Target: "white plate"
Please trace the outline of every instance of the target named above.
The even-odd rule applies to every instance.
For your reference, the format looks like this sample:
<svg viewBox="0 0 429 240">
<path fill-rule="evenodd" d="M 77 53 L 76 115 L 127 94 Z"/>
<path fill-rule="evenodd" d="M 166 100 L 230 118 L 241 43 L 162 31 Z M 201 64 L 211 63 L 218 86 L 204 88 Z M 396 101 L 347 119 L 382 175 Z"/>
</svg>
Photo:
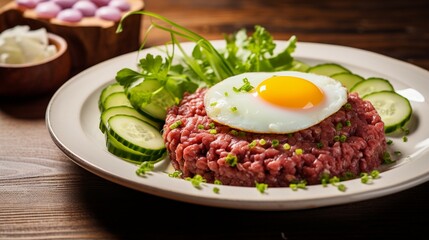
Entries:
<svg viewBox="0 0 429 240">
<path fill-rule="evenodd" d="M 106 150 L 104 137 L 98 128 L 99 121 L 98 98 L 103 87 L 113 82 L 117 71 L 125 67 L 134 68 L 140 56 L 150 53 L 161 53 L 155 48 L 146 49 L 139 54 L 135 52 L 123 55 L 98 64 L 82 72 L 71 79 L 60 88 L 52 98 L 46 111 L 46 123 L 52 138 L 59 148 L 77 164 L 95 174 L 115 183 L 151 194 L 180 201 L 211 206 L 242 209 L 265 210 L 284 210 L 312 208 L 353 202 L 388 195 L 417 185 L 429 180 L 429 104 L 425 98 L 429 96 L 429 72 L 413 65 L 371 52 L 348 47 L 311 43 L 298 43 L 294 57 L 310 64 L 325 62 L 336 62 L 365 77 L 374 76 L 388 78 L 397 90 L 409 97 L 414 110 L 413 119 L 413 128 L 408 138 L 408 142 L 403 142 L 400 136 L 393 138 L 395 149 L 401 151 L 404 156 L 381 173 L 381 177 L 370 184 L 362 184 L 359 179 L 344 181 L 347 189 L 344 193 L 332 186 L 324 187 L 320 185 L 310 186 L 305 190 L 293 191 L 289 188 L 269 188 L 263 195 L 254 188 L 223 186 L 218 186 L 220 190 L 219 194 L 213 193 L 213 184 L 203 184 L 201 189 L 194 188 L 190 182 L 169 177 L 166 171 L 171 170 L 167 160 L 156 166 L 155 170 L 144 177 L 140 177 L 135 174 L 137 167 L 114 156 Z M 188 52 L 194 44 L 184 42 L 183 46 Z M 223 41 L 212 41 L 216 47 L 223 47 Z M 285 46 L 285 41 L 278 41 L 278 50 Z"/>
</svg>

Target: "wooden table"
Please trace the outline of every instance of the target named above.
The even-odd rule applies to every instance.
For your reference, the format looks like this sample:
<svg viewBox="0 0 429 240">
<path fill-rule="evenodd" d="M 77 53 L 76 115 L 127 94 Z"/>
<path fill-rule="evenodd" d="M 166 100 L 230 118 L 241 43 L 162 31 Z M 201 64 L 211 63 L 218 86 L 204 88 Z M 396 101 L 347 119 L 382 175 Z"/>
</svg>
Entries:
<svg viewBox="0 0 429 240">
<path fill-rule="evenodd" d="M 0 99 L 0 239 L 290 239 L 389 239 L 393 237 L 407 239 L 429 233 L 426 219 L 429 212 L 429 186 L 428 182 L 389 196 L 344 205 L 296 211 L 255 211 L 224 209 L 195 205 L 156 197 L 115 184 L 92 174 L 73 163 L 52 141 L 45 125 L 44 113 L 51 95 L 33 99 L 22 100 Z M 244 27 L 252 29 L 255 24 L 263 25 L 278 39 L 287 39 L 293 34 L 298 36 L 299 41 L 338 44 L 369 50 L 411 63 L 429 71 L 429 2 L 425 0 L 356 1 L 350 0 L 337 1 L 263 0 L 218 0 L 214 1 L 200 0 L 146 0 L 146 9 L 163 15 L 200 33 L 211 40 L 221 38 L 223 32 L 230 33 Z M 147 43 L 151 46 L 164 43 L 168 36 L 154 34 Z M 144 28 L 148 27 L 148 21 L 144 22 Z"/>
</svg>

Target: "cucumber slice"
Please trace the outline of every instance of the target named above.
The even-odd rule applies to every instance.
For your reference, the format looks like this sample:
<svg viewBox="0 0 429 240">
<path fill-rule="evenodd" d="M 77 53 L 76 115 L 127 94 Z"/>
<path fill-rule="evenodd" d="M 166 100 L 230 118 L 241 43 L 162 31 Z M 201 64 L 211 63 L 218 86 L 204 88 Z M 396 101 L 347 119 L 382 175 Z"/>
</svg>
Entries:
<svg viewBox="0 0 429 240">
<path fill-rule="evenodd" d="M 167 109 L 172 106 L 176 104 L 175 97 L 163 88 L 162 87 L 160 82 L 155 80 L 146 79 L 139 83 L 126 89 L 127 96 L 134 107 L 138 109 L 152 117 L 161 120 L 165 120 Z M 147 94 L 156 92 L 156 97 L 152 97 L 151 102 L 147 104 Z"/>
<path fill-rule="evenodd" d="M 346 87 L 349 92 L 354 85 L 361 81 L 365 80 L 364 78 L 356 74 L 344 72 L 342 73 L 338 73 L 331 76 L 331 78 L 332 78 L 342 83 L 343 86 Z"/>
<path fill-rule="evenodd" d="M 290 70 L 292 71 L 307 72 L 310 67 L 309 65 L 303 62 L 296 60 L 294 60 L 292 64 L 292 68 Z"/>
<path fill-rule="evenodd" d="M 335 74 L 347 72 L 345 73 L 351 73 L 351 71 L 344 67 L 338 64 L 334 63 L 325 63 L 323 64 L 319 64 L 309 68 L 307 71 L 309 73 L 313 73 L 315 74 L 327 76 L 331 76 Z"/>
<path fill-rule="evenodd" d="M 384 91 L 394 91 L 393 87 L 388 80 L 382 78 L 378 78 L 372 77 L 374 78 L 369 78 L 356 84 L 350 91 L 353 92 L 357 92 L 361 98 L 363 98 L 367 95 L 375 92 Z"/>
<path fill-rule="evenodd" d="M 99 97 L 98 105 L 99 109 L 101 112 L 104 111 L 104 107 L 103 104 L 106 98 L 113 93 L 120 92 L 124 92 L 124 87 L 117 82 L 115 82 L 105 87 L 102 91 Z"/>
<path fill-rule="evenodd" d="M 153 161 L 159 159 L 164 156 L 164 153 L 158 154 L 145 154 L 135 150 L 129 148 L 125 146 L 119 142 L 112 136 L 110 134 L 106 133 L 106 144 L 108 151 L 116 156 L 133 163 L 140 163 L 144 161 Z"/>
<path fill-rule="evenodd" d="M 116 92 L 111 94 L 104 100 L 103 105 L 103 107 L 104 111 L 112 107 L 121 106 L 125 106 L 132 107 L 131 103 L 130 102 L 127 97 L 127 95 L 123 92 Z"/>
<path fill-rule="evenodd" d="M 145 154 L 156 155 L 163 154 L 166 150 L 163 138 L 159 130 L 154 127 L 146 122 L 140 119 L 133 116 L 119 114 L 111 117 L 108 121 L 108 133 L 112 135 L 117 141 L 121 143 L 125 146 L 129 148 L 140 152 Z"/>
<path fill-rule="evenodd" d="M 384 123 L 385 133 L 391 133 L 401 128 L 410 120 L 412 113 L 412 108 L 410 103 L 408 99 L 402 96 L 395 92 L 391 91 L 379 91 L 366 95 L 363 99 L 371 102 L 372 104 L 379 114 L 381 118 Z"/>
<path fill-rule="evenodd" d="M 106 130 L 108 125 L 108 120 L 113 116 L 123 114 L 123 115 L 127 115 L 134 116 L 150 124 L 156 128 L 160 130 L 162 127 L 162 123 L 160 122 L 155 121 L 139 113 L 138 111 L 131 107 L 127 106 L 115 106 L 107 109 L 103 112 L 102 113 L 100 119 L 100 123 L 99 127 L 103 134 Z"/>
</svg>

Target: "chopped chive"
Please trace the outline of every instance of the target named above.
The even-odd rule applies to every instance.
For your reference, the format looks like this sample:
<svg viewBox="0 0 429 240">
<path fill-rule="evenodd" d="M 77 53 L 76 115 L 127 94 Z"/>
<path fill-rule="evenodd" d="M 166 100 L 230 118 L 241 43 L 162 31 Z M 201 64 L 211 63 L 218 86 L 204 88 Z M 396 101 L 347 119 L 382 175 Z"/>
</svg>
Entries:
<svg viewBox="0 0 429 240">
<path fill-rule="evenodd" d="M 196 175 L 195 174 L 193 178 L 189 177 L 185 178 L 185 180 L 190 181 L 192 185 L 196 188 L 200 189 L 201 187 L 201 183 L 205 183 L 206 181 L 201 175 L 197 174 Z"/>
<path fill-rule="evenodd" d="M 370 174 L 373 179 L 376 179 L 380 177 L 379 174 L 381 173 L 377 170 L 373 170 L 373 172 L 372 170 Z"/>
<path fill-rule="evenodd" d="M 390 153 L 386 152 L 384 152 L 383 155 L 382 160 L 383 158 L 383 163 L 385 164 L 389 164 L 394 162 L 391 157 Z"/>
<path fill-rule="evenodd" d="M 182 172 L 177 170 L 172 173 L 169 173 L 168 175 L 169 177 L 178 178 L 182 175 Z"/>
<path fill-rule="evenodd" d="M 317 144 L 316 142 L 316 147 L 319 149 L 323 148 L 323 143 L 319 142 Z"/>
<path fill-rule="evenodd" d="M 220 180 L 216 179 L 214 181 L 215 186 L 216 185 L 222 185 L 222 182 Z"/>
<path fill-rule="evenodd" d="M 199 129 L 204 129 L 204 125 L 200 124 L 196 127 Z"/>
<path fill-rule="evenodd" d="M 344 184 L 339 184 L 337 187 L 339 191 L 344 192 L 345 192 L 347 188 L 346 187 Z"/>
<path fill-rule="evenodd" d="M 210 129 L 209 132 L 211 134 L 216 134 L 217 132 L 217 130 L 215 129 Z"/>
<path fill-rule="evenodd" d="M 255 182 L 256 189 L 261 193 L 263 193 L 267 190 L 268 186 L 268 184 Z"/>
<path fill-rule="evenodd" d="M 407 142 L 408 141 L 408 137 L 407 136 L 403 136 L 402 138 L 403 142 Z"/>
<path fill-rule="evenodd" d="M 234 167 L 237 165 L 238 159 L 236 155 L 229 153 L 225 159 L 225 161 L 229 166 Z"/>
<path fill-rule="evenodd" d="M 217 103 L 215 100 L 214 102 L 210 103 L 210 106 L 214 107 L 215 105 L 216 107 Z"/>
<path fill-rule="evenodd" d="M 259 142 L 259 144 L 263 146 L 264 145 L 266 144 L 266 140 L 264 139 L 260 139 Z"/>
<path fill-rule="evenodd" d="M 253 140 L 252 142 L 248 144 L 248 147 L 251 148 L 255 147 L 257 144 L 257 140 Z"/>
<path fill-rule="evenodd" d="M 352 105 L 350 103 L 346 103 L 344 106 L 345 109 L 347 110 L 351 110 L 352 109 Z"/>
<path fill-rule="evenodd" d="M 295 154 L 300 155 L 304 154 L 303 153 L 303 149 L 299 148 L 297 149 L 295 149 Z"/>
<path fill-rule="evenodd" d="M 343 135 L 341 135 L 339 139 L 340 142 L 345 142 L 347 140 L 347 136 Z"/>
<path fill-rule="evenodd" d="M 393 143 L 394 142 L 390 139 L 389 139 L 386 141 L 387 145 L 392 145 Z"/>
<path fill-rule="evenodd" d="M 369 175 L 366 173 L 361 173 L 361 177 L 360 178 L 362 183 L 367 184 L 370 180 Z"/>
<path fill-rule="evenodd" d="M 231 112 L 237 112 L 238 108 L 237 110 L 237 107 L 234 106 L 230 108 Z"/>
<path fill-rule="evenodd" d="M 336 127 L 335 127 L 337 131 L 340 131 L 343 127 L 342 123 L 340 122 L 339 121 L 336 125 Z"/>
<path fill-rule="evenodd" d="M 346 122 L 346 126 L 351 126 L 351 121 L 350 120 L 346 120 L 345 124 Z"/>
<path fill-rule="evenodd" d="M 244 84 L 239 88 L 233 87 L 233 91 L 238 93 L 239 92 L 248 92 L 252 90 L 254 88 L 250 83 L 247 78 L 243 78 L 243 82 Z"/>
<path fill-rule="evenodd" d="M 213 190 L 214 193 L 218 194 L 220 191 L 221 190 L 217 187 L 214 187 Z"/>
<path fill-rule="evenodd" d="M 279 140 L 275 139 L 273 139 L 271 143 L 272 147 L 275 147 L 279 145 Z"/>
<path fill-rule="evenodd" d="M 170 129 L 172 130 L 178 128 L 181 124 L 182 126 L 182 122 L 183 121 L 179 120 L 170 125 Z"/>
<path fill-rule="evenodd" d="M 154 162 L 152 161 L 145 161 L 147 162 L 143 162 L 138 166 L 140 167 L 136 170 L 136 174 L 140 176 L 143 176 L 148 172 L 152 171 L 154 168 Z"/>
<path fill-rule="evenodd" d="M 297 191 L 299 189 L 304 189 L 308 188 L 306 186 L 307 182 L 304 180 L 302 180 L 297 183 L 293 183 L 289 184 L 289 186 L 293 191 Z"/>
<path fill-rule="evenodd" d="M 292 147 L 287 143 L 286 142 L 283 146 L 283 149 L 288 150 Z"/>
<path fill-rule="evenodd" d="M 224 94 L 224 96 L 228 97 L 229 96 L 228 92 L 225 91 Z"/>
<path fill-rule="evenodd" d="M 229 132 L 233 135 L 236 136 L 238 136 L 238 131 L 237 131 L 233 129 Z"/>
<path fill-rule="evenodd" d="M 213 129 L 215 128 L 215 125 L 212 121 L 209 125 L 210 128 Z"/>
</svg>

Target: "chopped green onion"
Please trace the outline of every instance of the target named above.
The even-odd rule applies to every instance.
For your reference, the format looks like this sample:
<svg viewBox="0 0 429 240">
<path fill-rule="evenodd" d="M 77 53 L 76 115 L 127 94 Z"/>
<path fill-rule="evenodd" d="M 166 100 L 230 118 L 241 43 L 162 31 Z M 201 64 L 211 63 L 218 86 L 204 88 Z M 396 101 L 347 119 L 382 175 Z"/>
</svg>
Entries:
<svg viewBox="0 0 429 240">
<path fill-rule="evenodd" d="M 200 124 L 199 124 L 197 128 L 200 129 L 204 129 L 204 125 Z"/>
<path fill-rule="evenodd" d="M 352 105 L 350 103 L 346 103 L 344 106 L 345 109 L 347 110 L 351 110 L 352 109 Z"/>
<path fill-rule="evenodd" d="M 178 170 L 174 171 L 173 173 L 169 173 L 168 175 L 169 177 L 178 178 L 182 175 L 182 172 Z"/>
<path fill-rule="evenodd" d="M 216 185 L 222 185 L 222 182 L 220 180 L 216 179 L 214 181 L 215 186 Z"/>
<path fill-rule="evenodd" d="M 340 142 L 345 142 L 347 140 L 347 136 L 343 135 L 341 135 L 339 139 Z"/>
<path fill-rule="evenodd" d="M 286 142 L 283 146 L 284 151 L 285 150 L 288 150 L 292 147 L 287 143 Z"/>
<path fill-rule="evenodd" d="M 220 191 L 221 190 L 217 187 L 214 187 L 213 190 L 214 193 L 218 194 Z"/>
<path fill-rule="evenodd" d="M 387 145 L 392 145 L 393 143 L 394 142 L 390 139 L 389 139 L 386 141 Z"/>
<path fill-rule="evenodd" d="M 217 130 L 215 129 L 210 129 L 209 132 L 211 134 L 216 134 L 217 132 Z"/>
<path fill-rule="evenodd" d="M 142 176 L 146 174 L 148 172 L 153 170 L 154 168 L 154 161 L 144 161 L 146 162 L 142 162 L 139 167 L 136 171 L 136 174 L 140 176 Z"/>
<path fill-rule="evenodd" d="M 300 155 L 304 154 L 303 153 L 303 149 L 299 148 L 297 149 L 295 149 L 295 154 Z"/>
<path fill-rule="evenodd" d="M 233 135 L 236 136 L 238 136 L 238 131 L 237 131 L 233 129 L 229 132 Z"/>
<path fill-rule="evenodd" d="M 243 80 L 244 84 L 239 88 L 233 87 L 234 92 L 247 92 L 251 91 L 254 87 L 252 86 L 247 78 L 243 78 Z"/>
<path fill-rule="evenodd" d="M 264 145 L 266 144 L 266 140 L 264 139 L 260 139 L 259 142 L 259 144 L 263 146 Z"/>
<path fill-rule="evenodd" d="M 408 141 L 408 137 L 407 136 L 403 136 L 402 138 L 403 142 L 407 142 Z"/>
<path fill-rule="evenodd" d="M 362 183 L 367 184 L 370 180 L 369 175 L 366 173 L 361 173 L 361 178 L 360 178 Z"/>
<path fill-rule="evenodd" d="M 170 129 L 172 130 L 178 128 L 181 124 L 182 126 L 182 122 L 183 121 L 179 120 L 170 125 Z"/>
<path fill-rule="evenodd" d="M 382 160 L 383 158 L 383 163 L 385 164 L 389 164 L 394 162 L 391 157 L 390 153 L 386 151 L 386 152 L 383 153 L 383 157 Z"/>
<path fill-rule="evenodd" d="M 279 140 L 275 139 L 273 139 L 271 143 L 272 147 L 275 147 L 279 145 Z"/>
<path fill-rule="evenodd" d="M 346 126 L 351 126 L 351 121 L 350 120 L 346 120 L 345 124 L 346 122 Z"/>
<path fill-rule="evenodd" d="M 210 103 L 210 106 L 214 107 L 215 105 L 216 107 L 217 103 L 215 100 L 214 102 Z"/>
<path fill-rule="evenodd" d="M 373 170 L 373 172 L 372 170 L 370 174 L 373 179 L 376 179 L 380 177 L 379 174 L 381 173 L 377 170 Z"/>
<path fill-rule="evenodd" d="M 265 193 L 266 189 L 267 191 L 268 185 L 269 184 L 255 182 L 256 189 L 261 193 Z"/>
<path fill-rule="evenodd" d="M 201 188 L 201 183 L 205 183 L 206 181 L 201 175 L 197 174 L 195 175 L 193 175 L 195 176 L 191 178 L 189 177 L 185 178 L 185 180 L 190 181 L 192 185 L 196 188 Z"/>
<path fill-rule="evenodd" d="M 339 184 L 337 187 L 339 191 L 344 192 L 346 191 L 347 187 L 343 184 Z"/>
<path fill-rule="evenodd" d="M 225 161 L 229 166 L 234 167 L 237 165 L 238 161 L 237 155 L 236 157 L 234 154 L 229 153 L 225 159 Z"/>
<path fill-rule="evenodd" d="M 225 97 L 228 97 L 229 95 L 229 93 L 225 91 L 224 94 Z"/>
<path fill-rule="evenodd" d="M 231 112 L 237 112 L 238 108 L 237 110 L 237 107 L 234 106 L 230 108 Z"/>
<path fill-rule="evenodd" d="M 335 125 L 337 126 L 335 127 L 337 131 L 340 131 L 341 130 L 343 126 L 341 122 L 339 122 Z"/>
<path fill-rule="evenodd" d="M 304 180 L 302 180 L 297 183 L 293 183 L 289 184 L 289 186 L 293 191 L 297 191 L 299 189 L 304 189 L 308 188 L 306 186 L 307 182 Z"/>
<path fill-rule="evenodd" d="M 255 147 L 257 144 L 257 140 L 253 140 L 252 142 L 248 144 L 248 147 L 251 148 Z"/>
<path fill-rule="evenodd" d="M 316 147 L 319 149 L 323 148 L 323 143 L 319 142 L 317 144 L 316 142 Z"/>
<path fill-rule="evenodd" d="M 213 129 L 215 128 L 215 125 L 212 121 L 209 125 L 210 128 Z"/>
</svg>

